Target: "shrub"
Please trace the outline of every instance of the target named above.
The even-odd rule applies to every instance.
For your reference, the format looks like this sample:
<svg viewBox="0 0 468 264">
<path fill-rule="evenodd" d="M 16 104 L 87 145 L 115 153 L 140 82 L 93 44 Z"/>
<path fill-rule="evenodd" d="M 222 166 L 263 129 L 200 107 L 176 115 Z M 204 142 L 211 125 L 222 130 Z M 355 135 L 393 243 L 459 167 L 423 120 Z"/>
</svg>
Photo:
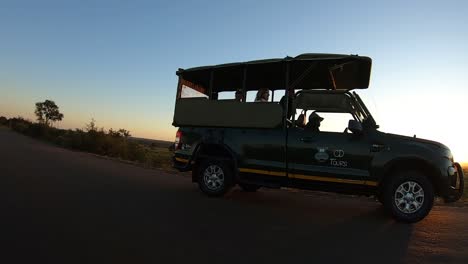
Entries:
<svg viewBox="0 0 468 264">
<path fill-rule="evenodd" d="M 27 135 L 33 137 L 38 138 L 42 138 L 46 136 L 48 132 L 47 130 L 48 130 L 47 126 L 44 125 L 39 123 L 31 123 L 28 128 L 25 132 Z"/>
<path fill-rule="evenodd" d="M 134 142 L 127 142 L 128 152 L 127 151 L 128 157 L 128 159 L 132 161 L 137 161 L 143 163 L 146 161 L 146 151 L 144 147 L 144 146 Z"/>
<path fill-rule="evenodd" d="M 21 133 L 25 134 L 28 130 L 32 122 L 21 117 L 17 117 L 9 120 L 9 126 L 14 130 L 20 133 Z"/>
<path fill-rule="evenodd" d="M 10 127 L 14 130 L 32 137 L 39 138 L 53 143 L 62 147 L 82 151 L 139 162 L 150 166 L 157 167 L 166 166 L 170 158 L 162 155 L 157 150 L 162 149 L 155 146 L 146 146 L 140 143 L 130 139 L 130 132 L 124 129 L 115 130 L 111 129 L 106 133 L 103 128 L 98 128 L 94 120 L 85 126 L 84 130 L 79 129 L 71 130 L 58 129 L 41 123 L 33 123 L 23 118 L 19 117 L 8 120 Z M 165 149 L 165 154 L 170 153 Z"/>
<path fill-rule="evenodd" d="M 0 125 L 7 125 L 8 121 L 8 119 L 6 117 L 2 116 L 0 116 Z"/>
</svg>

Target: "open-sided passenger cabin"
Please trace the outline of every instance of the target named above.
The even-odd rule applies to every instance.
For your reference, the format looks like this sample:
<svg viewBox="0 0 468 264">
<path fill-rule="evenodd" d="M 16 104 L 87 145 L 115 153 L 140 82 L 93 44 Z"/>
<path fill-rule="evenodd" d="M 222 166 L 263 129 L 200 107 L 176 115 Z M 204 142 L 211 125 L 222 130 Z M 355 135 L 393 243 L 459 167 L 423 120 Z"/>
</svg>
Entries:
<svg viewBox="0 0 468 264">
<path fill-rule="evenodd" d="M 357 120 L 363 121 L 366 117 L 366 111 L 354 100 L 348 98 L 355 96 L 347 91 L 354 89 L 366 89 L 369 85 L 371 66 L 371 58 L 353 55 L 319 54 L 303 54 L 293 58 L 261 60 L 239 63 L 234 63 L 185 69 L 180 69 L 176 72 L 179 77 L 173 123 L 174 126 L 231 127 L 248 128 L 279 128 L 284 127 L 295 119 L 290 110 L 298 108 L 319 110 L 323 112 L 344 111 L 352 113 Z M 241 91 L 244 98 L 248 98 L 247 94 L 256 92 L 263 87 L 271 91 L 270 102 L 241 102 L 234 100 L 234 96 L 229 99 L 223 99 L 221 94 L 229 92 L 233 95 L 237 91 Z M 284 97 L 279 103 L 279 97 Z M 286 109 L 290 109 L 288 115 Z"/>
</svg>

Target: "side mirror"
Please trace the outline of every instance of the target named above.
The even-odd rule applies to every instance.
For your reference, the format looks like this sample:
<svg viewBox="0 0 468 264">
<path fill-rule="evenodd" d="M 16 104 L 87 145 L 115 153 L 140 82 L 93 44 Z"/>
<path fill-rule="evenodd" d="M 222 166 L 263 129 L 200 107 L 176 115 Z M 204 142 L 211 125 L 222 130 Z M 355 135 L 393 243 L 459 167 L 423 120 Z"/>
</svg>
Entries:
<svg viewBox="0 0 468 264">
<path fill-rule="evenodd" d="M 348 127 L 349 130 L 354 134 L 362 134 L 363 128 L 361 123 L 355 120 L 349 120 Z"/>
</svg>

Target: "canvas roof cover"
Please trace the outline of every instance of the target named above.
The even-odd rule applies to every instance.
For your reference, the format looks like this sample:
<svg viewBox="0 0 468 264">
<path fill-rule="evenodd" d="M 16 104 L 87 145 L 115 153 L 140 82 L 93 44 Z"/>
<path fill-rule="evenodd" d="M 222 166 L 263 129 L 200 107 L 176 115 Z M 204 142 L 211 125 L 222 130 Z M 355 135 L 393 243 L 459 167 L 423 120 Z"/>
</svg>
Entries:
<svg viewBox="0 0 468 264">
<path fill-rule="evenodd" d="M 212 78 L 213 89 L 216 92 L 241 90 L 245 81 L 246 90 L 257 90 L 260 88 L 266 88 L 273 90 L 286 89 L 286 72 L 287 64 L 290 64 L 289 85 L 289 89 L 320 89 L 341 90 L 364 89 L 368 88 L 369 84 L 372 60 L 368 57 L 353 55 L 327 54 L 303 54 L 293 58 L 289 57 L 281 59 L 272 59 L 233 63 L 210 66 L 198 67 L 187 69 L 179 69 L 176 74 L 183 79 L 207 88 L 210 87 L 210 79 Z M 244 72 L 246 77 L 244 81 Z"/>
</svg>

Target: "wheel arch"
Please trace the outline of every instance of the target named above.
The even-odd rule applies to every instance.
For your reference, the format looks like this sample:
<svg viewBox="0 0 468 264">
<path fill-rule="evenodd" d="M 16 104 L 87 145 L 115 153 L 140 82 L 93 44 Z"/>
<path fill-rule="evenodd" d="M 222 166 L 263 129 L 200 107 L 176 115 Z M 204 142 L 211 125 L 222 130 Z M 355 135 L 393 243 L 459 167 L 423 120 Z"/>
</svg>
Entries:
<svg viewBox="0 0 468 264">
<path fill-rule="evenodd" d="M 440 173 L 437 167 L 433 165 L 429 162 L 423 159 L 414 157 L 404 158 L 395 159 L 389 162 L 384 166 L 383 175 L 379 182 L 379 192 L 381 193 L 386 183 L 392 176 L 400 172 L 405 171 L 413 170 L 421 172 L 426 177 L 427 177 L 432 184 L 436 195 L 442 195 L 443 193 L 440 182 Z"/>
<path fill-rule="evenodd" d="M 192 182 L 197 182 L 197 175 L 199 166 L 202 161 L 208 159 L 213 159 L 222 160 L 226 161 L 231 168 L 234 176 L 234 180 L 237 180 L 237 165 L 238 163 L 235 155 L 231 148 L 225 144 L 213 143 L 200 143 L 196 153 L 194 153 L 194 165 L 192 171 Z"/>
</svg>

